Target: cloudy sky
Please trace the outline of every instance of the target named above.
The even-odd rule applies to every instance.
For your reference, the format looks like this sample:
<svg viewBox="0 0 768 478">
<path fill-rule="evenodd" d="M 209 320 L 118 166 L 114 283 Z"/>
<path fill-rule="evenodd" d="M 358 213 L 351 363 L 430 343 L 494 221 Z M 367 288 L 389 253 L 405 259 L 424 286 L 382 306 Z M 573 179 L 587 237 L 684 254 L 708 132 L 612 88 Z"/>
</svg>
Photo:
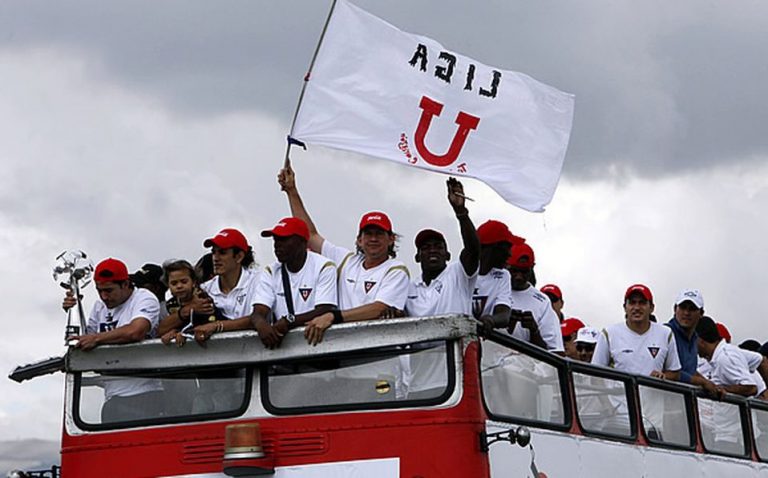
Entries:
<svg viewBox="0 0 768 478">
<path fill-rule="evenodd" d="M 272 262 L 271 244 L 256 234 L 289 212 L 274 179 L 284 154 L 284 143 L 303 78 L 329 6 L 329 1 L 133 1 L 129 2 L 5 0 L 0 7 L 0 290 L 5 291 L 4 345 L 0 350 L 0 370 L 61 353 L 64 316 L 58 306 L 62 292 L 50 277 L 54 257 L 64 249 L 81 248 L 96 260 L 112 255 L 126 261 L 131 269 L 172 257 L 195 259 L 204 252 L 201 241 L 227 225 L 240 228 L 250 237 L 261 263 Z M 465 183 L 475 224 L 490 218 L 501 219 L 536 248 L 539 281 L 558 283 L 565 292 L 566 312 L 600 327 L 621 319 L 622 292 L 630 283 L 645 282 L 655 291 L 658 316 L 666 318 L 681 287 L 701 288 L 709 314 L 728 325 L 737 341 L 752 337 L 767 340 L 758 298 L 764 293 L 768 254 L 764 210 L 768 208 L 768 40 L 768 6 L 764 2 L 562 1 L 359 1 L 355 3 L 407 31 L 433 37 L 445 47 L 499 68 L 523 72 L 576 96 L 575 122 L 559 188 L 546 213 L 533 215 L 506 204 L 485 185 L 468 179 Z M 293 155 L 299 185 L 322 234 L 338 243 L 351 245 L 359 215 L 373 208 L 389 212 L 402 236 L 401 255 L 413 267 L 412 237 L 422 226 L 445 230 L 454 251 L 460 248 L 457 227 L 444 198 L 444 177 L 350 154 L 312 146 Z M 0 440 L 59 439 L 61 418 L 62 377 L 46 377 L 21 385 L 5 380 L 0 389 Z M 93 303 L 93 288 L 86 290 L 86 304 Z"/>
</svg>

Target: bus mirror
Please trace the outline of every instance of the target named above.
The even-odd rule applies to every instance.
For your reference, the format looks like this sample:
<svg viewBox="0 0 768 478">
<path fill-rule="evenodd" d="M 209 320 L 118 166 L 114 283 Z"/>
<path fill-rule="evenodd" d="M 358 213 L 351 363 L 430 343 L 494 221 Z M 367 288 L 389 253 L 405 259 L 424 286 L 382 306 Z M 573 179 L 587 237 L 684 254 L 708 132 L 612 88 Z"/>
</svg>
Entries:
<svg viewBox="0 0 768 478">
<path fill-rule="evenodd" d="M 480 432 L 480 447 L 483 452 L 488 452 L 490 445 L 496 442 L 502 441 L 506 441 L 512 444 L 517 443 L 520 447 L 525 447 L 529 445 L 531 440 L 531 435 L 529 429 L 523 426 L 520 426 L 515 429 L 511 429 L 489 434 L 485 432 Z"/>
<path fill-rule="evenodd" d="M 516 430 L 517 443 L 520 447 L 524 447 L 528 446 L 531 440 L 531 436 L 530 431 L 527 427 L 519 426 Z"/>
</svg>

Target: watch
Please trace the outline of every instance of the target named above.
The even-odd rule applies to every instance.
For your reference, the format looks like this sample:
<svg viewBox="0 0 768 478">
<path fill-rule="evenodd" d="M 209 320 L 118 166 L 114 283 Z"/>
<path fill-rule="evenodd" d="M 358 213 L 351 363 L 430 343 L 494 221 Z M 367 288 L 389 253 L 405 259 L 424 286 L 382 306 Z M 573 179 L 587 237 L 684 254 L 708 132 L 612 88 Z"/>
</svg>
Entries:
<svg viewBox="0 0 768 478">
<path fill-rule="evenodd" d="M 284 318 L 291 324 L 293 324 L 295 322 L 296 318 L 294 314 L 290 313 L 288 313 L 282 318 Z"/>
</svg>

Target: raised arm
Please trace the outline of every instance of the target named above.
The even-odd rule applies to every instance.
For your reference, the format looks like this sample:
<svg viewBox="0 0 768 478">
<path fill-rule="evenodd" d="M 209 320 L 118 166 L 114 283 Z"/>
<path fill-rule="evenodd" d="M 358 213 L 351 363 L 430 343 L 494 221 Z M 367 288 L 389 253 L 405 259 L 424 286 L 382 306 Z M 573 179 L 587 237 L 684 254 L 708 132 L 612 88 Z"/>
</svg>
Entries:
<svg viewBox="0 0 768 478">
<path fill-rule="evenodd" d="M 453 209 L 459 223 L 463 244 L 463 248 L 460 254 L 460 261 L 467 275 L 471 276 L 476 272 L 479 266 L 480 244 L 476 230 L 468 214 L 468 211 L 465 205 L 465 197 L 462 183 L 452 177 L 447 180 L 448 199 Z"/>
<path fill-rule="evenodd" d="M 278 175 L 278 183 L 280 184 L 281 190 L 285 192 L 288 198 L 292 216 L 302 219 L 307 225 L 309 230 L 310 235 L 308 245 L 313 252 L 320 253 L 323 245 L 324 239 L 318 232 L 303 203 L 295 183 L 295 174 L 290 165 L 280 171 Z"/>
</svg>

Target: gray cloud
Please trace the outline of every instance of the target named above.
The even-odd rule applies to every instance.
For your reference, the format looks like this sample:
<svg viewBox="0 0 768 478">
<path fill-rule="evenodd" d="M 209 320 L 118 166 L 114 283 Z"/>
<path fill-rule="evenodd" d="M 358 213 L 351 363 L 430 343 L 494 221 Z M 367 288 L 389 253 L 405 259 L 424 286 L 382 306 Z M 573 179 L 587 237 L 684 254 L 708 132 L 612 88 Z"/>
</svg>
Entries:
<svg viewBox="0 0 768 478">
<path fill-rule="evenodd" d="M 761 129 L 768 119 L 768 69 L 762 60 L 768 55 L 768 32 L 758 19 L 768 16 L 768 6 L 760 2 L 741 2 L 738 8 L 725 3 L 702 5 L 698 2 L 598 2 L 560 3 L 544 2 L 472 4 L 455 0 L 436 5 L 423 0 L 402 5 L 361 0 L 358 4 L 403 29 L 434 37 L 446 46 L 486 63 L 521 71 L 577 95 L 576 119 L 565 170 L 567 177 L 595 179 L 664 175 L 724 163 L 753 163 L 768 151 L 768 140 Z M 285 2 L 118 2 L 72 1 L 68 2 L 14 1 L 3 3 L 0 30 L 6 32 L 0 43 L 5 49 L 57 45 L 87 52 L 91 69 L 131 89 L 150 95 L 180 115 L 214 115 L 242 111 L 263 111 L 283 122 L 290 120 L 305 72 L 330 2 L 303 1 Z"/>
<path fill-rule="evenodd" d="M 59 442 L 51 440 L 27 439 L 16 441 L 0 441 L 0 472 L 4 477 L 6 473 L 14 469 L 20 469 L 26 471 L 37 471 L 50 469 L 52 465 L 60 463 L 59 454 Z"/>
</svg>

